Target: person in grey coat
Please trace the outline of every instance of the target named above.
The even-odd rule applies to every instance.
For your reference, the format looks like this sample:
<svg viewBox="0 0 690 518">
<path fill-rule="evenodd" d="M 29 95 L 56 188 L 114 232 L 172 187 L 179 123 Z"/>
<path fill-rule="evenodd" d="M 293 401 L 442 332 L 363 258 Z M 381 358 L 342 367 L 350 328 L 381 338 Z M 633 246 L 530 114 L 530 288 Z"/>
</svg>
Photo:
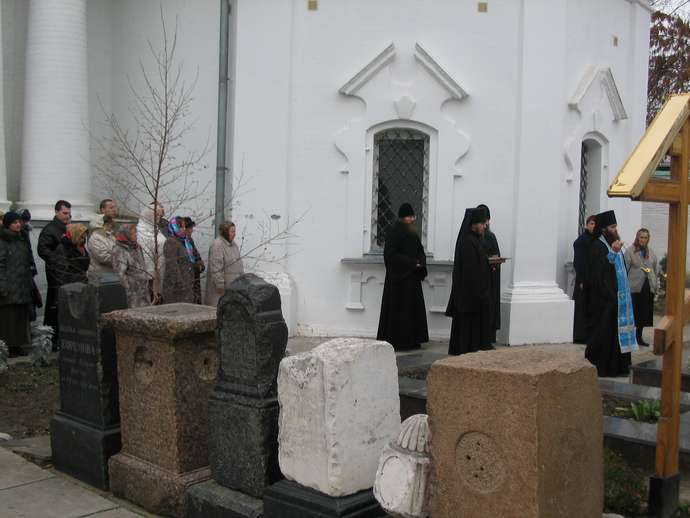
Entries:
<svg viewBox="0 0 690 518">
<path fill-rule="evenodd" d="M 654 299 L 657 289 L 657 281 L 658 265 L 657 258 L 653 250 L 649 247 L 650 235 L 649 230 L 642 228 L 637 233 L 633 246 L 627 249 L 624 256 L 627 268 L 635 321 L 638 344 L 645 346 L 649 345 L 643 341 L 642 334 L 644 327 L 653 326 L 653 315 Z"/>
<path fill-rule="evenodd" d="M 219 237 L 214 240 L 209 249 L 207 280 L 205 299 L 205 304 L 211 306 L 217 306 L 219 300 L 229 285 L 233 281 L 244 273 L 240 250 L 235 241 L 236 231 L 235 223 L 225 222 L 219 226 Z"/>
<path fill-rule="evenodd" d="M 19 215 L 15 212 L 9 212 L 3 215 L 2 228 L 0 232 L 0 338 L 8 347 L 10 355 L 18 355 L 23 353 L 22 348 L 30 346 L 30 311 L 32 302 L 33 276 L 32 270 L 35 266 L 32 252 L 26 241 L 27 237 L 22 231 L 22 222 Z"/>
<path fill-rule="evenodd" d="M 137 242 L 137 226 L 132 224 L 122 224 L 115 234 L 116 243 L 112 252 L 112 261 L 113 269 L 120 277 L 127 296 L 128 308 L 142 307 L 151 305 L 149 294 L 149 277 L 146 270 L 145 260 L 142 249 Z"/>
</svg>

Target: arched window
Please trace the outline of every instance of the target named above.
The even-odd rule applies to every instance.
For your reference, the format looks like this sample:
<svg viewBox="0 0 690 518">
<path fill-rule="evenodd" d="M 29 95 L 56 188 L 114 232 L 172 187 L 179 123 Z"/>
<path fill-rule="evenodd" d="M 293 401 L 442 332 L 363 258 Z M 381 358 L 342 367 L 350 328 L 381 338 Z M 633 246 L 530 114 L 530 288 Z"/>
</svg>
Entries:
<svg viewBox="0 0 690 518">
<path fill-rule="evenodd" d="M 380 252 L 383 247 L 387 230 L 395 223 L 399 206 L 406 201 L 414 208 L 417 219 L 416 224 L 422 242 L 426 247 L 428 201 L 429 179 L 429 158 L 430 136 L 420 131 L 408 128 L 391 128 L 378 132 L 374 136 L 373 176 L 372 231 L 371 250 Z"/>
<path fill-rule="evenodd" d="M 602 211 L 600 198 L 601 192 L 602 171 L 603 163 L 603 149 L 601 144 L 593 139 L 586 139 L 582 142 L 581 153 L 580 186 L 579 195 L 579 206 L 578 229 L 579 233 L 583 233 L 586 222 L 586 218 L 590 215 L 596 214 Z"/>
</svg>

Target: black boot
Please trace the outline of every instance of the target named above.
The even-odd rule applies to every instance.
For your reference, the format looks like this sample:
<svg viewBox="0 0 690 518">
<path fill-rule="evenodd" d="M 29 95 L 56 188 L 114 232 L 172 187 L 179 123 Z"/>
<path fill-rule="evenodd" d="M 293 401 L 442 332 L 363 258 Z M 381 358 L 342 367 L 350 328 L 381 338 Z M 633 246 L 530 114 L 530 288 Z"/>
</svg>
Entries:
<svg viewBox="0 0 690 518">
<path fill-rule="evenodd" d="M 649 346 L 649 344 L 644 341 L 642 336 L 643 328 L 641 327 L 637 327 L 637 329 L 636 336 L 638 345 L 645 346 Z"/>
</svg>

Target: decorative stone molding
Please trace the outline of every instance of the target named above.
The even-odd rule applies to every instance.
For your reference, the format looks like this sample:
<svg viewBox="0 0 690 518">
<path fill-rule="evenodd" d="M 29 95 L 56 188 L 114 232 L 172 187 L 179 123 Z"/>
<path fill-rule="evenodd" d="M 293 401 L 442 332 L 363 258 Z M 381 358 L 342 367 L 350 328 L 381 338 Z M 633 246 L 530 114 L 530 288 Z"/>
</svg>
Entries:
<svg viewBox="0 0 690 518">
<path fill-rule="evenodd" d="M 416 105 L 416 101 L 409 96 L 401 96 L 398 100 L 394 101 L 395 109 L 399 119 L 406 120 L 411 119 L 415 109 Z"/>
<path fill-rule="evenodd" d="M 533 303 L 556 302 L 569 301 L 567 294 L 554 282 L 517 282 L 501 294 L 501 302 L 513 304 L 518 303 Z"/>
<path fill-rule="evenodd" d="M 394 59 L 396 53 L 394 44 L 391 42 L 388 46 L 369 62 L 348 81 L 338 91 L 345 95 L 354 96 L 361 87 L 365 84 L 380 70 Z"/>
<path fill-rule="evenodd" d="M 582 140 L 588 135 L 597 135 L 602 147 L 606 147 L 610 136 L 615 129 L 615 125 L 628 117 L 610 68 L 590 65 L 581 79 L 575 92 L 568 104 L 569 108 L 579 115 L 579 120 L 574 129 L 564 142 L 564 158 L 567 168 L 566 181 L 571 182 L 574 178 L 574 171 L 579 163 Z M 601 95 L 596 98 L 593 94 L 597 86 L 605 95 L 607 102 L 601 102 Z M 602 157 L 602 168 L 608 168 L 608 152 L 603 152 Z M 606 114 L 606 104 L 610 108 L 611 115 Z"/>
<path fill-rule="evenodd" d="M 445 313 L 450 293 L 450 278 L 452 274 L 452 269 L 447 272 L 434 272 L 429 274 L 426 280 L 432 291 L 431 304 L 427 310 L 431 313 Z"/>
<path fill-rule="evenodd" d="M 467 92 L 449 74 L 429 53 L 420 43 L 415 43 L 415 59 L 423 65 L 431 74 L 448 92 L 452 99 L 461 100 L 468 96 Z"/>
<path fill-rule="evenodd" d="M 362 287 L 377 276 L 365 274 L 361 271 L 356 272 L 349 273 L 348 291 L 345 309 L 363 311 L 365 308 L 362 301 Z"/>
<path fill-rule="evenodd" d="M 628 116 L 623 104 L 622 100 L 610 67 L 598 67 L 590 65 L 583 76 L 579 84 L 575 93 L 568 104 L 570 108 L 582 114 L 582 104 L 585 97 L 592 87 L 598 83 L 606 93 L 613 115 L 615 121 L 626 120 Z"/>
</svg>

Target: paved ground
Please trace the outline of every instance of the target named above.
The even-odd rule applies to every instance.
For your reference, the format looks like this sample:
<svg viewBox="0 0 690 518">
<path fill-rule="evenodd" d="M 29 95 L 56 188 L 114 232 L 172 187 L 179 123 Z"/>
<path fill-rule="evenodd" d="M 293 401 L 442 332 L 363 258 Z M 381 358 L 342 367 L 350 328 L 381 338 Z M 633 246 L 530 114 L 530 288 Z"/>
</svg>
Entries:
<svg viewBox="0 0 690 518">
<path fill-rule="evenodd" d="M 71 478 L 50 469 L 43 469 L 4 448 L 0 448 L 0 518 L 74 518 L 83 517 L 106 518 L 131 518 L 145 516 L 154 516 L 137 509 L 128 503 L 116 499 L 107 493 L 98 491 Z"/>
</svg>

